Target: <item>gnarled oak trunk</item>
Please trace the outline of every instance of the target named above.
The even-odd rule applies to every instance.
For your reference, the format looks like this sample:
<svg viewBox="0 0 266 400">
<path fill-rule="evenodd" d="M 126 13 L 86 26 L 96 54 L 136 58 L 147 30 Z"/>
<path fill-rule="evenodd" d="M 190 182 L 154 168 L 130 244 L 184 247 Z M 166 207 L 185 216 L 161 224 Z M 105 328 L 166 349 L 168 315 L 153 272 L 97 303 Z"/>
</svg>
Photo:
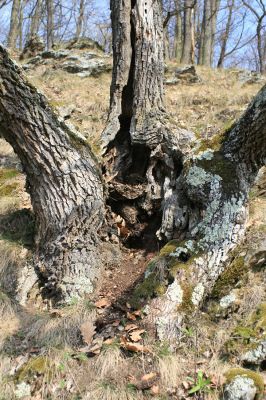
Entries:
<svg viewBox="0 0 266 400">
<path fill-rule="evenodd" d="M 169 278 L 169 266 L 166 258 L 160 256 L 147 268 L 146 279 L 152 280 L 152 287 L 155 279 L 168 281 L 165 294 L 153 300 L 150 309 L 150 317 L 156 322 L 159 338 L 175 338 L 182 319 L 182 313 L 178 307 L 187 302 L 194 307 L 198 307 L 211 289 L 228 262 L 230 252 L 243 237 L 247 216 L 247 199 L 249 189 L 259 169 L 265 161 L 265 135 L 266 131 L 265 102 L 266 87 L 261 91 L 242 118 L 230 131 L 225 133 L 219 146 L 215 149 L 200 150 L 193 134 L 177 128 L 167 117 L 163 102 L 163 48 L 161 12 L 158 1 L 141 1 L 111 2 L 113 28 L 114 50 L 114 64 L 109 121 L 103 135 L 103 145 L 106 159 L 105 166 L 112 208 L 124 217 L 129 227 L 136 227 L 140 221 L 150 221 L 157 218 L 157 237 L 163 242 L 175 238 L 171 245 L 171 261 L 175 266 L 175 274 Z M 127 217 L 124 208 L 126 203 L 131 211 Z"/>
<path fill-rule="evenodd" d="M 47 290 L 62 297 L 66 300 L 74 295 L 92 291 L 92 283 L 97 274 L 100 262 L 99 253 L 96 246 L 99 244 L 98 231 L 104 221 L 104 210 L 103 187 L 99 168 L 90 150 L 81 136 L 58 119 L 42 94 L 41 94 L 27 82 L 20 70 L 9 58 L 6 51 L 0 46 L 0 133 L 12 146 L 20 159 L 27 178 L 27 189 L 31 196 L 32 205 L 37 221 L 36 248 L 36 262 L 37 272 L 45 284 Z"/>
</svg>

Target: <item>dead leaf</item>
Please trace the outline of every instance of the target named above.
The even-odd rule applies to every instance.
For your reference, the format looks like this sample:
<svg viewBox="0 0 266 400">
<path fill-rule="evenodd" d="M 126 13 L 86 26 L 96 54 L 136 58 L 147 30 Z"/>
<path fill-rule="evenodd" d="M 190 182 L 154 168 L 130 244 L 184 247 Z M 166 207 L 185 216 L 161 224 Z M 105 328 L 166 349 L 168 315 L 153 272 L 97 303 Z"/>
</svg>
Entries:
<svg viewBox="0 0 266 400">
<path fill-rule="evenodd" d="M 157 381 L 158 381 L 160 376 L 158 372 L 152 372 L 150 373 L 145 375 L 141 377 L 140 381 L 135 384 L 138 390 L 143 390 L 149 389 L 154 386 Z"/>
<path fill-rule="evenodd" d="M 125 331 L 127 332 L 131 332 L 130 331 L 140 328 L 135 324 L 127 324 L 125 327 Z"/>
<path fill-rule="evenodd" d="M 146 347 L 140 344 L 128 342 L 124 342 L 126 343 L 121 343 L 122 347 L 129 351 L 136 352 L 149 352 L 149 349 Z"/>
<path fill-rule="evenodd" d="M 133 330 L 133 331 L 129 333 L 130 338 L 133 342 L 137 342 L 141 340 L 142 340 L 141 334 L 142 334 L 146 331 L 143 329 L 139 330 Z"/>
<path fill-rule="evenodd" d="M 133 313 L 127 312 L 127 318 L 132 321 L 135 321 L 137 319 L 135 315 Z"/>
<path fill-rule="evenodd" d="M 110 345 L 114 342 L 115 338 L 109 338 L 107 339 L 103 342 L 103 343 L 107 345 Z"/>
<path fill-rule="evenodd" d="M 110 302 L 107 298 L 103 298 L 101 299 L 96 302 L 95 301 L 95 306 L 98 308 L 104 308 L 110 306 L 111 303 Z"/>
<path fill-rule="evenodd" d="M 140 317 L 142 315 L 142 311 L 141 310 L 137 310 L 132 313 L 133 314 L 137 317 Z"/>
<path fill-rule="evenodd" d="M 94 336 L 96 332 L 96 328 L 93 322 L 89 320 L 83 323 L 80 328 L 81 334 L 84 342 L 89 345 L 92 343 L 93 337 Z"/>
<path fill-rule="evenodd" d="M 141 381 L 145 381 L 144 382 L 152 380 L 156 378 L 157 380 L 159 377 L 159 376 L 157 372 L 151 372 L 151 373 L 143 375 L 141 378 Z"/>
<path fill-rule="evenodd" d="M 157 385 L 153 385 L 150 390 L 151 390 L 152 395 L 158 395 L 159 393 L 159 386 Z"/>
</svg>

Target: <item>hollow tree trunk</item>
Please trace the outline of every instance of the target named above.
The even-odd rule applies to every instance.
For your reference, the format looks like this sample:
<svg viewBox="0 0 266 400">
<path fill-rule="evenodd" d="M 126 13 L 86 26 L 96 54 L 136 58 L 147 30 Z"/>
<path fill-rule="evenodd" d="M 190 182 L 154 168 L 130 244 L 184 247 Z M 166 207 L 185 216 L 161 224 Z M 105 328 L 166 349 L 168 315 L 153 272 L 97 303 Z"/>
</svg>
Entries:
<svg viewBox="0 0 266 400">
<path fill-rule="evenodd" d="M 16 43 L 18 35 L 19 16 L 20 6 L 20 0 L 13 0 L 11 15 L 10 26 L 8 38 L 8 47 L 12 49 L 15 49 L 16 47 Z"/>
<path fill-rule="evenodd" d="M 26 81 L 18 67 L 10 60 L 5 50 L 0 46 L 0 69 L 1 73 L 0 90 L 0 127 L 1 135 L 11 144 L 21 161 L 27 180 L 27 189 L 30 194 L 37 225 L 36 240 L 36 253 L 35 262 L 38 273 L 48 291 L 66 300 L 73 296 L 92 291 L 93 281 L 99 271 L 100 259 L 96 246 L 99 245 L 98 232 L 104 219 L 104 209 L 103 190 L 99 168 L 90 150 L 81 136 L 58 119 L 43 96 Z"/>
<path fill-rule="evenodd" d="M 109 121 L 103 135 L 106 176 L 109 186 L 109 200 L 113 209 L 124 217 L 128 226 L 135 226 L 148 217 L 159 218 L 157 237 L 163 242 L 175 238 L 170 254 L 158 256 L 148 268 L 145 279 L 150 279 L 152 287 L 156 278 L 159 286 L 165 283 L 165 294 L 152 300 L 149 316 L 156 325 L 160 339 L 176 339 L 184 313 L 180 307 L 186 301 L 193 307 L 199 307 L 228 263 L 230 252 L 244 235 L 247 216 L 247 203 L 248 191 L 259 169 L 265 161 L 266 108 L 266 86 L 258 95 L 242 118 L 226 136 L 219 149 L 201 152 L 197 149 L 195 137 L 190 133 L 177 129 L 167 118 L 163 103 L 162 73 L 163 69 L 163 40 L 161 15 L 158 1 L 121 2 L 111 2 L 113 28 L 114 64 Z M 129 218 L 125 212 L 124 205 L 128 205 L 130 212 Z M 169 263 L 174 263 L 174 272 L 170 272 Z M 150 294 L 156 295 L 156 290 Z"/>
<path fill-rule="evenodd" d="M 103 148 L 105 155 L 106 180 L 108 181 L 110 196 L 115 211 L 122 215 L 133 230 L 138 231 L 146 226 L 149 219 L 154 217 L 160 219 L 161 211 L 161 203 L 172 182 L 180 172 L 178 166 L 180 162 L 178 152 L 173 151 L 177 138 L 183 131 L 176 129 L 177 136 L 168 138 L 170 122 L 165 112 L 163 101 L 163 84 L 164 68 L 163 45 L 163 30 L 161 9 L 159 0 L 134 1 L 111 1 L 113 36 L 113 48 L 114 60 L 110 109 L 107 126 L 102 136 Z M 131 210 L 131 215 L 126 215 L 126 207 Z"/>
</svg>

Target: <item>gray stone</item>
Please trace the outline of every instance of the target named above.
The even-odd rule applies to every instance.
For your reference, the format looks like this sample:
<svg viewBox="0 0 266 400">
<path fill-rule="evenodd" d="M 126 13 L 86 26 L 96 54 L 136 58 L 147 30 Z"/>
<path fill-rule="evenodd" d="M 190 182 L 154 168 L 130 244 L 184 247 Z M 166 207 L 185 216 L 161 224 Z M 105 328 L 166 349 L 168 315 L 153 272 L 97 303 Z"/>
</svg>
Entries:
<svg viewBox="0 0 266 400">
<path fill-rule="evenodd" d="M 230 383 L 225 386 L 224 395 L 223 399 L 226 400 L 254 400 L 256 395 L 257 390 L 254 382 L 252 379 L 245 376 L 236 376 Z"/>
<path fill-rule="evenodd" d="M 41 57 L 44 59 L 55 59 L 57 60 L 62 59 L 68 56 L 70 52 L 71 51 L 65 50 L 58 51 L 50 50 L 48 51 L 44 51 L 41 53 Z"/>
<path fill-rule="evenodd" d="M 264 340 L 254 349 L 251 350 L 245 353 L 241 358 L 244 363 L 251 364 L 260 365 L 265 359 L 266 361 L 266 340 Z"/>
<path fill-rule="evenodd" d="M 239 81 L 244 85 L 245 84 L 250 84 L 259 83 L 265 81 L 265 78 L 259 73 L 255 71 L 249 71 L 245 70 L 240 72 L 238 76 Z"/>
<path fill-rule="evenodd" d="M 179 80 L 184 81 L 188 83 L 193 83 L 200 82 L 200 79 L 196 72 L 195 66 L 194 65 L 190 65 L 181 68 L 177 68 L 175 71 L 175 77 Z"/>
<path fill-rule="evenodd" d="M 81 77 L 96 76 L 103 72 L 109 71 L 112 67 L 103 60 L 104 59 L 94 57 L 88 53 L 86 57 L 80 56 L 73 56 L 67 57 L 66 61 L 62 65 L 62 69 L 70 73 L 77 74 Z"/>
</svg>

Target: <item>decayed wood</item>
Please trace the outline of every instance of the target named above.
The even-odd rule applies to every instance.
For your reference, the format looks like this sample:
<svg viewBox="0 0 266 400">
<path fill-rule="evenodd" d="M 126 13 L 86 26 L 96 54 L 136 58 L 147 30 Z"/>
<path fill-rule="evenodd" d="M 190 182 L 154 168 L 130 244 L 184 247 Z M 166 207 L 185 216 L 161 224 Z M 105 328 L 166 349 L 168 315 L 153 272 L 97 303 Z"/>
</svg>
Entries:
<svg viewBox="0 0 266 400">
<path fill-rule="evenodd" d="M 99 168 L 90 150 L 82 138 L 64 123 L 59 121 L 44 96 L 28 83 L 17 66 L 10 60 L 6 51 L 0 46 L 0 131 L 4 138 L 10 143 L 21 160 L 27 179 L 27 189 L 31 195 L 32 205 L 37 221 L 36 248 L 36 264 L 37 270 L 47 289 L 62 295 L 65 299 L 79 293 L 92 290 L 92 282 L 97 273 L 100 262 L 96 247 L 99 242 L 97 233 L 104 219 L 104 210 L 103 189 Z"/>
</svg>

